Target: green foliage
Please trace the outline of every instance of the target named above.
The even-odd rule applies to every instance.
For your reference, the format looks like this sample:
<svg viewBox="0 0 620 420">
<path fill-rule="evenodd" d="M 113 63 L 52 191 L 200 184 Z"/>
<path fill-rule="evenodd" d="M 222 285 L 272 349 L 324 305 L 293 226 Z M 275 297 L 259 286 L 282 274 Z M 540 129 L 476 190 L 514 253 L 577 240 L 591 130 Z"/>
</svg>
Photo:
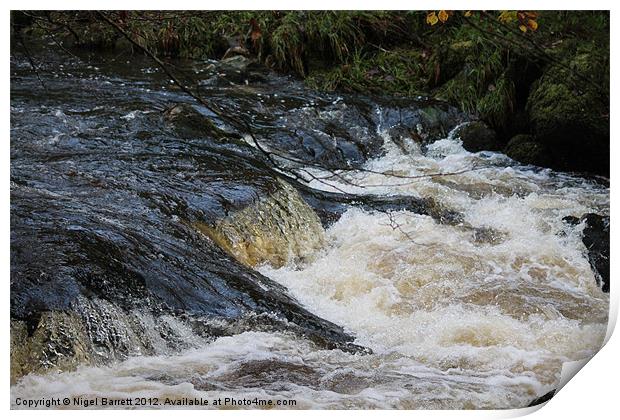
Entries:
<svg viewBox="0 0 620 420">
<path fill-rule="evenodd" d="M 323 90 L 340 90 L 356 92 L 381 94 L 388 93 L 399 95 L 413 96 L 423 94 L 428 83 L 429 73 L 427 66 L 428 61 L 421 51 L 412 49 L 396 49 L 392 51 L 381 51 L 375 54 L 362 54 L 359 49 L 350 57 L 349 62 L 328 70 L 315 72 L 308 77 L 307 84 L 311 87 Z"/>
<path fill-rule="evenodd" d="M 445 83 L 434 90 L 434 95 L 449 102 L 455 103 L 463 110 L 481 115 L 493 126 L 497 127 L 503 125 L 507 120 L 515 107 L 515 88 L 514 83 L 509 76 L 513 63 L 504 49 L 495 43 L 488 41 L 482 34 L 468 26 L 460 26 L 452 30 L 451 38 L 453 42 L 446 48 L 440 49 L 440 72 L 448 72 L 448 79 Z"/>
<path fill-rule="evenodd" d="M 297 74 L 310 86 L 318 89 L 408 96 L 427 95 L 447 100 L 466 111 L 478 114 L 495 129 L 505 127 L 515 111 L 524 111 L 530 89 L 538 90 L 537 102 L 541 107 L 553 98 L 554 84 L 561 84 L 562 97 L 589 91 L 588 99 L 609 90 L 609 13 L 604 11 L 546 11 L 533 14 L 510 12 L 435 13 L 431 25 L 426 11 L 231 11 L 227 12 L 193 11 L 106 12 L 130 33 L 139 44 L 162 56 L 204 59 L 220 59 L 229 47 L 242 46 L 264 63 L 278 70 Z M 45 28 L 74 39 L 76 45 L 91 48 L 112 48 L 120 38 L 92 12 L 38 12 L 43 17 L 27 29 L 33 34 L 45 37 Z M 549 76 L 533 85 L 544 73 Z M 557 83 L 551 79 L 551 74 L 561 79 Z M 541 83 L 550 84 L 548 89 L 540 88 Z M 525 34 L 519 25 L 526 25 Z"/>
<path fill-rule="evenodd" d="M 280 20 L 279 24 L 271 34 L 269 43 L 274 56 L 275 62 L 279 68 L 291 68 L 299 74 L 303 76 L 305 72 L 303 59 L 304 49 L 304 44 L 300 27 L 299 15 L 288 13 Z"/>
</svg>

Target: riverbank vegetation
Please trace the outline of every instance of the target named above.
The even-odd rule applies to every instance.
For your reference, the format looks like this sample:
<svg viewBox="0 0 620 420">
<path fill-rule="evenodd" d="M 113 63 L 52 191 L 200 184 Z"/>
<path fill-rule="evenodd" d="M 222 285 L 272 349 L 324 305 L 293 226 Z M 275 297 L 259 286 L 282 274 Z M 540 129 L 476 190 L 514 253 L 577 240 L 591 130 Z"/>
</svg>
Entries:
<svg viewBox="0 0 620 420">
<path fill-rule="evenodd" d="M 247 11 L 213 12 L 209 11 L 149 12 L 106 12 L 111 19 L 129 33 L 135 42 L 164 58 L 219 59 L 236 53 L 246 56 L 278 71 L 288 73 L 303 80 L 307 86 L 318 90 L 393 96 L 430 96 L 450 102 L 484 122 L 494 132 L 496 148 L 525 163 L 541 164 L 564 170 L 586 171 L 606 175 L 609 170 L 609 13 L 604 11 L 546 11 L 542 12 L 422 11 L 401 12 L 389 11 Z M 13 12 L 13 31 L 32 36 L 45 37 L 65 47 L 136 50 L 133 46 L 95 12 Z"/>
</svg>

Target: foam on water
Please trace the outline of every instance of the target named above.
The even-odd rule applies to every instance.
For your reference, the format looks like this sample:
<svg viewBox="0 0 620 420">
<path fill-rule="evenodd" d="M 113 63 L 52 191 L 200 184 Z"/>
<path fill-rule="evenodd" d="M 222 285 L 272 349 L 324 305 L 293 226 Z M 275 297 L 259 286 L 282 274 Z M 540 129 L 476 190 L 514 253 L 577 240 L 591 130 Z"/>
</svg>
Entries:
<svg viewBox="0 0 620 420">
<path fill-rule="evenodd" d="M 592 212 L 609 214 L 609 190 L 580 178 L 531 167 L 519 167 L 502 154 L 465 152 L 458 139 L 448 138 L 431 144 L 425 152 L 413 143 L 406 154 L 386 137 L 385 155 L 367 163 L 366 170 L 338 174 L 343 179 L 330 181 L 333 189 L 365 194 L 403 194 L 434 198 L 443 205 L 464 214 L 460 225 L 441 225 L 430 217 L 403 211 L 388 213 L 350 209 L 327 232 L 327 245 L 310 262 L 291 264 L 278 268 L 263 266 L 259 271 L 282 284 L 311 312 L 343 326 L 357 337 L 356 343 L 373 349 L 372 355 L 354 355 L 335 350 L 320 350 L 307 341 L 289 335 L 251 332 L 223 338 L 176 356 L 136 357 L 109 367 L 84 367 L 73 373 L 25 376 L 12 390 L 13 397 L 67 396 L 225 397 L 297 398 L 297 408 L 518 408 L 557 386 L 563 362 L 587 357 L 599 349 L 606 332 L 608 297 L 597 286 L 580 238 L 580 227 L 567 226 L 561 217 Z M 449 176 L 413 177 L 471 170 Z M 324 182 L 313 181 L 316 188 L 331 189 Z M 316 176 L 330 175 L 313 170 Z"/>
</svg>

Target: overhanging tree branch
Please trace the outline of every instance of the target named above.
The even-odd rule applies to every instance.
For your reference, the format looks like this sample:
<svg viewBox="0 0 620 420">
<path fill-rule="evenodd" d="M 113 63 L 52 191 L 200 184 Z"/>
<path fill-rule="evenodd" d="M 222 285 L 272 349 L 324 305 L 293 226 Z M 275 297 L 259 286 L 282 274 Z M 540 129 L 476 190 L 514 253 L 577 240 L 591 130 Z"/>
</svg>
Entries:
<svg viewBox="0 0 620 420">
<path fill-rule="evenodd" d="M 124 28 L 103 12 L 97 11 L 98 16 L 105 22 L 111 26 L 140 51 L 150 58 L 161 68 L 174 84 L 184 92 L 223 120 L 229 123 L 237 129 L 249 135 L 253 144 L 270 162 L 278 173 L 298 181 L 308 182 L 313 180 L 335 189 L 342 193 L 346 193 L 342 189 L 326 180 L 335 178 L 354 186 L 361 186 L 346 179 L 342 176 L 342 172 L 353 171 L 366 172 L 391 177 L 401 178 L 410 180 L 397 185 L 406 185 L 421 179 L 455 175 L 478 170 L 482 168 L 468 168 L 458 171 L 447 173 L 436 173 L 411 176 L 385 173 L 362 168 L 326 168 L 310 162 L 268 150 L 257 140 L 249 123 L 242 118 L 232 118 L 220 106 L 206 100 L 181 81 L 168 67 L 163 61 L 147 48 L 136 42 Z M 275 157 L 297 164 L 305 165 L 307 168 L 293 168 L 282 166 Z M 307 167 L 314 167 L 330 173 L 328 177 L 318 176 L 308 171 Z M 301 175 L 300 173 L 306 174 L 306 176 Z"/>
</svg>

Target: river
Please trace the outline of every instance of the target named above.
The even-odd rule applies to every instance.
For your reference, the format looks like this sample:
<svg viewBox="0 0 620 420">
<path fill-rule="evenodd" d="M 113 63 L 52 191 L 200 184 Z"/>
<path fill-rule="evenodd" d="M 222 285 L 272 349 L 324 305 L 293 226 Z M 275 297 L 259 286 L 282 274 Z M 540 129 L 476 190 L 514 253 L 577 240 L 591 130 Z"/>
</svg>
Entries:
<svg viewBox="0 0 620 420">
<path fill-rule="evenodd" d="M 556 388 L 563 363 L 591 356 L 601 347 L 606 332 L 609 296 L 598 287 L 580 235 L 585 224 L 569 225 L 562 218 L 593 213 L 609 215 L 609 188 L 604 181 L 518 164 L 498 152 L 468 153 L 453 132 L 464 120 L 456 110 L 441 108 L 440 123 L 428 123 L 429 102 L 323 94 L 307 90 L 298 81 L 260 69 L 238 72 L 210 62 L 178 62 L 175 67 L 200 79 L 202 93 L 231 112 L 249 116 L 256 137 L 273 155 L 270 161 L 249 137 L 228 144 L 196 134 L 192 125 L 172 127 L 161 113 L 172 104 L 184 103 L 226 129 L 235 130 L 183 94 L 147 58 L 118 55 L 67 56 L 49 46 L 40 50 L 43 88 L 24 57 L 16 53 L 11 63 L 11 316 L 31 338 L 48 331 L 42 344 L 29 343 L 27 353 L 40 346 L 39 368 L 16 375 L 11 388 L 12 398 L 72 397 L 95 398 L 217 399 L 221 397 L 296 400 L 295 408 L 518 408 Z M 300 213 L 308 236 L 296 240 L 280 225 L 285 247 L 283 260 L 240 260 L 224 252 L 195 227 L 228 217 L 277 189 L 272 168 L 276 163 L 280 172 L 300 174 L 301 195 L 322 219 Z M 354 197 L 430 198 L 457 216 L 450 220 L 403 205 L 374 208 L 354 202 L 329 202 L 329 197 L 347 194 Z M 397 137 L 394 125 L 434 132 L 425 143 Z M 69 329 L 62 348 L 51 342 Z M 78 350 L 71 334 L 85 337 Z"/>
</svg>

